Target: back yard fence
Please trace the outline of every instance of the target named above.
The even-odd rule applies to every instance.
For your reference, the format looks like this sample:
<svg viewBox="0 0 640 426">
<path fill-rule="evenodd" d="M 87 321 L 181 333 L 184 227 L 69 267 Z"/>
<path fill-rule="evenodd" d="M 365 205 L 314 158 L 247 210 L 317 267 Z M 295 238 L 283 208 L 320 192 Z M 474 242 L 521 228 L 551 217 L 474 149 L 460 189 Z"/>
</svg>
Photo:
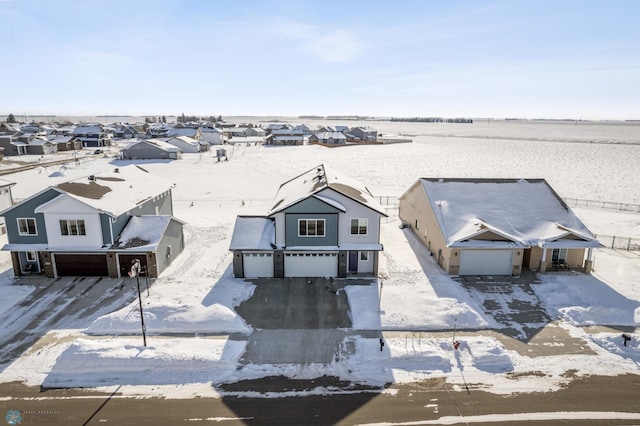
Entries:
<svg viewBox="0 0 640 426">
<path fill-rule="evenodd" d="M 399 201 L 398 196 L 392 195 L 380 195 L 375 197 L 380 204 L 385 210 L 386 214 L 397 215 L 398 213 L 399 205 Z"/>
<path fill-rule="evenodd" d="M 615 210 L 636 212 L 640 212 L 640 204 L 623 203 L 615 202 L 600 201 L 580 199 L 568 198 L 564 198 L 564 201 L 571 207 L 583 207 L 598 208 Z"/>
<path fill-rule="evenodd" d="M 616 249 L 630 251 L 640 251 L 640 238 L 635 238 L 618 236 L 600 235 L 595 235 L 596 239 L 602 244 L 606 247 L 612 249 Z"/>
</svg>

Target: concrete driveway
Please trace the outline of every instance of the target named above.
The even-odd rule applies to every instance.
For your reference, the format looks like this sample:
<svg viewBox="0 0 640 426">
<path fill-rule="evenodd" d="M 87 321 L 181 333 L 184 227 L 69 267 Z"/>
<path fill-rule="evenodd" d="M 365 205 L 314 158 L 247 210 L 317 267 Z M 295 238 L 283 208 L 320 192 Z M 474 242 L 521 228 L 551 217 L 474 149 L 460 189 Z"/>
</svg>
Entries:
<svg viewBox="0 0 640 426">
<path fill-rule="evenodd" d="M 538 282 L 534 274 L 529 271 L 524 271 L 520 276 L 461 276 L 453 278 L 459 282 L 479 305 L 483 306 L 485 314 L 490 315 L 500 326 L 499 331 L 518 340 L 528 341 L 552 321 L 531 286 Z"/>
<path fill-rule="evenodd" d="M 349 312 L 350 308 L 346 292 L 342 290 L 346 285 L 370 285 L 372 280 L 349 280 L 314 278 L 250 279 L 257 286 L 253 295 L 235 309 L 254 330 L 249 337 L 246 350 L 239 362 L 245 364 L 257 363 L 276 364 L 294 364 L 329 363 L 347 357 L 355 351 L 354 343 L 349 341 L 348 336 L 362 335 L 368 337 L 381 337 L 380 331 L 356 331 L 351 329 L 352 324 Z M 243 339 L 247 337 L 235 336 L 231 338 Z"/>
<path fill-rule="evenodd" d="M 137 296 L 134 279 L 128 278 L 113 279 L 101 277 L 63 277 L 54 279 L 42 278 L 18 279 L 13 285 L 33 285 L 34 291 L 16 306 L 0 314 L 0 323 L 3 329 L 0 339 L 0 372 L 10 362 L 17 358 L 50 330 L 65 329 L 81 329 L 87 327 L 98 317 L 118 309 L 134 300 Z"/>
</svg>

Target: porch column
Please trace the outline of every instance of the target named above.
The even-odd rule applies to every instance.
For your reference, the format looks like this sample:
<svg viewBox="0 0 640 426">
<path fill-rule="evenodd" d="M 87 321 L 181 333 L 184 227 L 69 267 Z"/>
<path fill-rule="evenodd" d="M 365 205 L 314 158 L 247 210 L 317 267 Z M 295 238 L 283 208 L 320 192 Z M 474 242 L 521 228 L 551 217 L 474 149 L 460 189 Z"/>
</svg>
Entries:
<svg viewBox="0 0 640 426">
<path fill-rule="evenodd" d="M 542 257 L 540 261 L 540 265 L 539 272 L 542 273 L 546 273 L 546 264 L 547 252 L 547 248 L 543 248 Z"/>
<path fill-rule="evenodd" d="M 586 274 L 590 274 L 592 270 L 592 263 L 593 265 L 592 256 L 593 250 L 592 248 L 588 248 L 587 254 L 587 258 L 584 265 L 584 273 Z"/>
</svg>

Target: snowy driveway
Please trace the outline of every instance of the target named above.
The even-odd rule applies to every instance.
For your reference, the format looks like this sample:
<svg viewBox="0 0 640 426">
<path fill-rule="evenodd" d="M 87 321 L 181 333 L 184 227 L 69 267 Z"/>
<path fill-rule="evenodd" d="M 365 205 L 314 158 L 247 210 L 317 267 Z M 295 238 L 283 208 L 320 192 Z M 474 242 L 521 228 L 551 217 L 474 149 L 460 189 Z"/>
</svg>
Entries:
<svg viewBox="0 0 640 426">
<path fill-rule="evenodd" d="M 111 279 L 99 277 L 64 277 L 55 279 L 34 279 L 18 280 L 14 285 L 34 286 L 34 290 L 21 302 L 0 314 L 0 323 L 3 329 L 0 335 L 0 373 L 11 361 L 16 359 L 50 330 L 61 329 L 84 329 L 100 316 L 129 304 L 137 296 L 134 279 Z"/>
<path fill-rule="evenodd" d="M 552 321 L 538 297 L 530 286 L 537 281 L 533 273 L 523 272 L 522 276 L 460 276 L 456 278 L 478 304 L 484 308 L 486 314 L 493 318 L 496 322 L 495 327 L 505 334 L 516 339 L 528 341 Z"/>
<path fill-rule="evenodd" d="M 236 312 L 255 329 L 249 337 L 245 352 L 239 361 L 244 364 L 327 364 L 348 356 L 356 350 L 346 337 L 356 335 L 371 338 L 381 338 L 381 331 L 353 331 L 348 297 L 343 288 L 347 285 L 370 285 L 372 280 L 339 280 L 316 278 L 283 278 L 252 280 L 257 286 L 252 296 L 236 308 Z M 244 336 L 231 336 L 237 339 L 244 339 Z"/>
</svg>

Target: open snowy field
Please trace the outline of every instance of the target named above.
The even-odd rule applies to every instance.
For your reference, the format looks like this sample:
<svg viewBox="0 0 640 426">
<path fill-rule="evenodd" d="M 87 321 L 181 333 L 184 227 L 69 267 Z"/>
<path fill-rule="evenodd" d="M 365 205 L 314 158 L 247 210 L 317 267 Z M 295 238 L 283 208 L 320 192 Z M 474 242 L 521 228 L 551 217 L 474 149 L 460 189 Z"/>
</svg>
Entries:
<svg viewBox="0 0 640 426">
<path fill-rule="evenodd" d="M 414 143 L 329 149 L 315 146 L 275 147 L 228 145 L 229 162 L 219 162 L 208 153 L 184 155 L 180 161 L 142 161 L 135 164 L 176 184 L 173 194 L 175 216 L 185 222 L 186 249 L 152 286 L 143 298 L 149 345 L 142 347 L 137 302 L 73 329 L 45 330 L 37 349 L 27 351 L 18 359 L 0 361 L 0 382 L 23 381 L 29 385 L 103 387 L 109 390 L 123 384 L 122 392 L 146 396 L 161 384 L 167 396 L 216 395 L 216 384 L 271 375 L 310 378 L 325 374 L 372 385 L 407 382 L 442 376 L 460 387 L 464 381 L 497 393 L 553 390 L 577 375 L 640 373 L 640 334 L 635 332 L 629 346 L 623 346 L 617 330 L 595 331 L 583 327 L 597 325 L 640 327 L 640 253 L 597 250 L 594 275 L 544 275 L 535 290 L 550 317 L 559 320 L 547 326 L 584 343 L 584 354 L 531 356 L 508 347 L 498 338 L 477 334 L 462 335 L 458 352 L 450 347 L 454 329 L 497 329 L 501 327 L 460 284 L 445 275 L 420 246 L 401 229 L 393 207 L 383 223 L 381 237 L 384 248 L 378 285 L 347 287 L 355 329 L 385 331 L 386 346 L 381 352 L 377 338 L 347 337 L 356 349 L 352 356 L 324 365 L 238 365 L 244 343 L 226 336 L 231 333 L 248 334 L 252 330 L 233 309 L 253 294 L 253 284 L 232 277 L 228 248 L 236 215 L 266 214 L 279 184 L 323 162 L 365 184 L 375 196 L 398 196 L 419 177 L 544 178 L 564 197 L 640 204 L 640 181 L 636 173 L 640 141 L 625 139 L 629 126 L 614 131 L 604 125 L 588 132 L 580 125 L 538 124 L 538 133 L 527 125 L 491 131 L 491 123 L 475 125 L 418 125 L 414 123 L 387 123 L 382 132 L 415 134 Z M 105 156 L 62 167 L 44 167 L 3 177 L 17 183 L 13 189 L 14 199 L 24 198 L 51 185 L 107 168 L 130 164 Z M 580 208 L 574 211 L 594 233 L 640 237 L 640 213 Z M 33 290 L 32 286 L 14 286 L 8 252 L 0 253 L 0 312 L 11 310 Z"/>
</svg>

